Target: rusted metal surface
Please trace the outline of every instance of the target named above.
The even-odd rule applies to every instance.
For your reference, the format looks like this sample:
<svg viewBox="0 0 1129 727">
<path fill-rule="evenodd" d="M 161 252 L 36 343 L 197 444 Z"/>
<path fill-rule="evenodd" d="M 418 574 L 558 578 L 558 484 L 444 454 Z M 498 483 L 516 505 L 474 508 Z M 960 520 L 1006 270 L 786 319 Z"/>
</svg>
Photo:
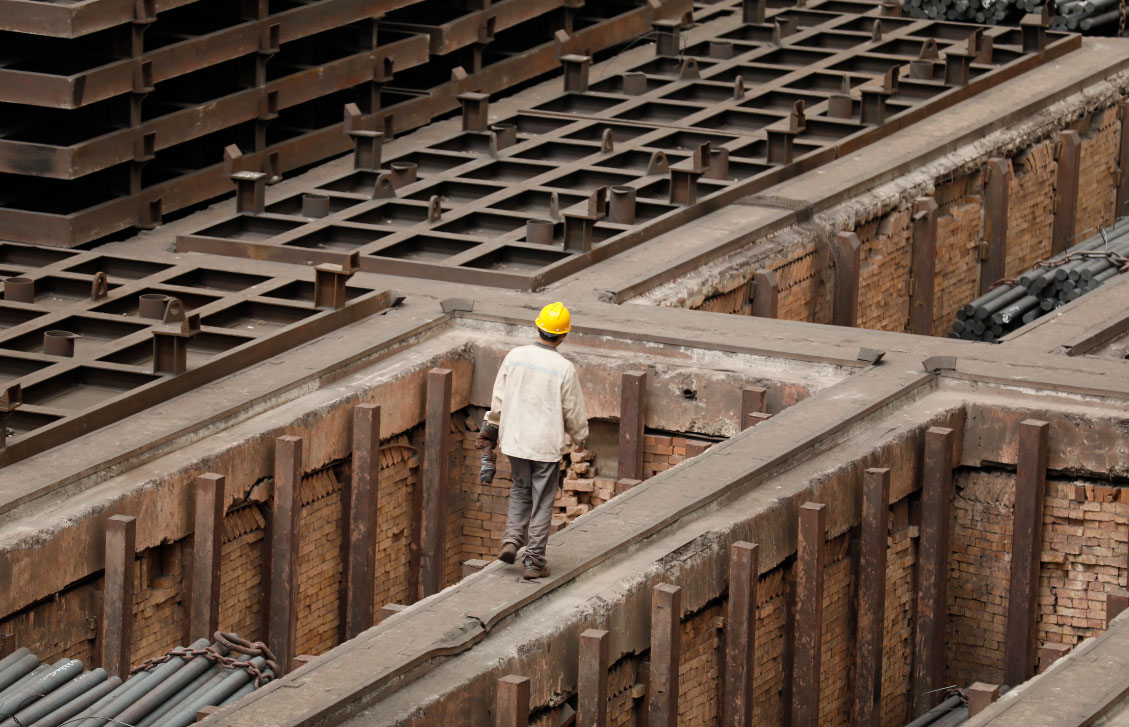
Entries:
<svg viewBox="0 0 1129 727">
<path fill-rule="evenodd" d="M 763 387 L 749 387 L 742 390 L 741 418 L 740 423 L 742 430 L 753 425 L 752 415 L 765 412 L 766 403 L 767 389 Z"/>
<path fill-rule="evenodd" d="M 866 469 L 863 485 L 861 527 L 859 554 L 857 663 L 854 700 L 854 724 L 860 727 L 880 727 L 882 714 L 879 704 L 882 680 L 882 649 L 885 626 L 886 566 L 889 507 L 890 471 L 887 467 Z"/>
<path fill-rule="evenodd" d="M 454 97 L 468 89 L 497 92 L 552 69 L 567 48 L 601 50 L 641 34 L 652 17 L 679 14 L 689 8 L 689 0 L 669 0 L 656 6 L 623 6 L 604 14 L 600 9 L 565 10 L 565 0 L 509 1 L 477 9 L 436 11 L 416 23 L 396 23 L 397 14 L 425 15 L 406 0 L 325 0 L 271 12 L 264 6 L 242 16 L 234 4 L 226 13 L 196 9 L 193 2 L 166 16 L 160 3 L 127 5 L 130 17 L 115 29 L 133 37 L 127 48 L 113 48 L 100 36 L 64 42 L 85 44 L 70 65 L 47 58 L 32 36 L 21 36 L 0 70 L 0 97 L 27 110 L 0 126 L 0 170 L 17 175 L 9 189 L 0 188 L 0 226 L 6 239 L 63 246 L 80 244 L 132 226 L 147 228 L 161 223 L 162 216 L 230 190 L 213 150 L 238 138 L 236 130 L 245 126 L 252 138 L 246 161 L 272 177 L 332 156 L 346 148 L 341 122 L 316 108 L 327 98 L 353 97 L 390 134 L 420 126 L 457 105 Z M 230 89 L 228 93 L 205 99 L 194 88 Z M 115 123 L 105 126 L 101 106 L 114 106 Z M 572 19 L 578 21 L 573 33 L 557 35 Z M 207 31 L 195 35 L 184 28 L 198 25 Z M 34 2 L 38 10 L 53 4 Z M 439 23 L 442 13 L 455 16 Z"/>
<path fill-rule="evenodd" d="M 936 200 L 931 197 L 920 197 L 915 200 L 912 224 L 912 240 L 909 301 L 910 308 L 909 325 L 909 332 L 924 335 L 933 335 L 935 269 L 936 263 L 938 206 Z"/>
<path fill-rule="evenodd" d="M 1120 123 L 1118 162 L 1116 174 L 1116 190 L 1114 219 L 1129 215 L 1129 122 L 1129 101 L 1122 100 L 1118 106 L 1118 116 Z"/>
<path fill-rule="evenodd" d="M 807 502 L 800 507 L 796 563 L 796 585 L 793 606 L 795 616 L 790 727 L 817 727 L 820 701 L 820 691 L 824 560 L 823 555 L 826 527 L 826 504 Z"/>
<path fill-rule="evenodd" d="M 644 428 L 646 410 L 647 372 L 630 372 L 622 374 L 621 385 L 618 454 L 618 480 L 643 480 Z"/>
<path fill-rule="evenodd" d="M 1048 422 L 1029 419 L 1020 424 L 1014 512 L 1005 650 L 1004 682 L 1009 685 L 1017 685 L 1034 675 L 1035 659 L 1035 632 L 1042 545 L 1043 506 L 1045 497 L 1049 426 Z"/>
<path fill-rule="evenodd" d="M 347 511 L 346 553 L 343 634 L 345 639 L 352 638 L 373 625 L 373 615 L 375 592 L 374 576 L 376 565 L 376 531 L 379 514 L 378 491 L 380 460 L 380 407 L 372 404 L 359 404 L 354 408 L 353 427 L 352 478 L 346 495 Z"/>
<path fill-rule="evenodd" d="M 988 162 L 985 198 L 984 229 L 984 244 L 988 247 L 981 256 L 980 295 L 986 294 L 994 283 L 1005 277 L 1006 252 L 1008 227 L 1009 193 L 1011 178 L 1010 165 L 1006 159 L 994 158 Z"/>
<path fill-rule="evenodd" d="M 1129 607 L 1129 590 L 1123 589 L 1116 589 L 1107 593 L 1105 621 L 1107 630 L 1110 626 L 1111 622 Z"/>
<path fill-rule="evenodd" d="M 391 295 L 352 282 L 344 288 L 346 304 L 334 311 L 317 307 L 309 271 L 240 272 L 226 267 L 189 264 L 171 257 L 137 258 L 48 249 L 7 243 L 0 245 L 0 274 L 20 278 L 32 302 L 0 300 L 0 384 L 21 386 L 22 404 L 7 416 L 8 437 L 0 453 L 0 465 L 6 465 L 113 422 L 389 307 Z M 53 347 L 61 340 L 66 350 Z"/>
<path fill-rule="evenodd" d="M 839 232 L 834 243 L 835 277 L 835 286 L 832 321 L 834 325 L 853 327 L 857 325 L 860 261 L 860 243 L 854 232 Z"/>
<path fill-rule="evenodd" d="M 725 632 L 725 658 L 721 727 L 752 727 L 754 707 L 753 683 L 756 664 L 756 625 L 757 587 L 759 575 L 759 553 L 757 544 L 740 541 L 730 546 L 728 619 Z"/>
<path fill-rule="evenodd" d="M 102 625 L 99 636 L 100 644 L 100 665 L 108 673 L 126 679 L 130 673 L 133 623 L 134 619 L 134 575 L 136 552 L 136 517 L 122 515 L 113 515 L 106 519 L 106 534 L 105 549 L 106 553 L 103 595 Z"/>
<path fill-rule="evenodd" d="M 190 607 L 185 643 L 190 643 L 197 638 L 210 638 L 219 628 L 219 617 L 221 560 L 224 529 L 223 519 L 226 511 L 225 490 L 226 477 L 213 473 L 206 473 L 196 478 L 192 571 L 192 586 L 189 596 Z"/>
<path fill-rule="evenodd" d="M 697 43 L 675 58 L 661 55 L 588 85 L 586 92 L 570 91 L 485 125 L 480 100 L 461 134 L 422 145 L 381 165 L 389 173 L 393 163 L 416 164 L 414 180 L 376 194 L 377 169 L 362 169 L 320 185 L 315 192 L 333 196 L 341 210 L 313 221 L 292 214 L 266 215 L 288 229 L 253 241 L 212 229 L 178 237 L 178 249 L 288 261 L 335 261 L 348 251 L 359 251 L 361 270 L 521 289 L 536 288 L 611 257 L 728 203 L 873 142 L 928 115 L 1077 47 L 1078 38 L 1051 35 L 1043 55 L 1026 52 L 1002 29 L 987 30 L 994 38 L 992 61 L 970 75 L 967 84 L 909 77 L 904 71 L 926 42 L 938 42 L 946 53 L 965 48 L 974 27 L 891 18 L 878 46 L 872 46 L 874 4 L 844 2 L 770 11 L 769 22 L 787 12 L 798 20 L 797 32 L 774 39 L 771 25 L 742 25 L 738 20 L 716 41 L 735 47 L 731 58 L 711 57 L 710 43 Z M 881 87 L 887 114 L 880 125 L 831 115 L 831 102 L 845 81 L 850 88 Z M 778 132 L 788 139 L 792 155 L 770 154 L 769 136 Z M 606 204 L 610 190 L 634 190 L 634 210 L 630 194 L 613 192 L 611 210 Z M 545 223 L 553 223 L 553 243 L 545 244 Z M 439 215 L 429 212 L 429 201 L 438 197 Z"/>
<path fill-rule="evenodd" d="M 451 426 L 450 421 L 453 375 L 452 370 L 436 368 L 428 372 L 425 410 L 426 414 L 425 447 L 420 485 L 421 495 L 420 560 L 420 597 L 425 597 L 442 590 L 445 580 L 447 517 L 448 494 L 451 486 L 450 479 Z"/>
<path fill-rule="evenodd" d="M 298 610 L 298 594 L 299 516 L 301 511 L 300 488 L 303 465 L 303 441 L 301 437 L 285 436 L 275 439 L 275 461 L 273 503 L 269 532 L 269 570 L 268 587 L 263 591 L 269 599 L 264 610 L 267 615 L 267 642 L 281 668 L 287 670 L 294 655 Z"/>
<path fill-rule="evenodd" d="M 678 722 L 679 668 L 681 645 L 680 623 L 681 619 L 681 588 L 670 584 L 659 584 L 652 589 L 650 663 L 647 692 L 647 711 L 648 727 L 676 727 Z"/>
<path fill-rule="evenodd" d="M 579 643 L 578 704 L 576 716 L 576 727 L 607 727 L 608 719 L 608 704 L 609 634 L 606 630 L 589 629 L 580 634 Z"/>
<path fill-rule="evenodd" d="M 498 680 L 495 713 L 495 727 L 528 727 L 530 706 L 530 681 L 528 677 L 513 675 L 507 675 Z"/>
<path fill-rule="evenodd" d="M 775 274 L 770 270 L 756 271 L 753 279 L 754 289 L 752 303 L 751 315 L 759 317 L 776 318 L 778 314 L 779 287 Z"/>
<path fill-rule="evenodd" d="M 1076 215 L 1078 199 L 1081 149 L 1081 137 L 1076 131 L 1067 130 L 1062 132 L 1056 147 L 1056 161 L 1057 165 L 1055 189 L 1055 203 L 1051 251 L 1053 255 L 1062 252 L 1074 244 Z"/>
<path fill-rule="evenodd" d="M 944 636 L 947 622 L 947 591 L 952 501 L 954 496 L 952 476 L 956 435 L 952 428 L 930 427 L 925 434 L 922 474 L 921 533 L 918 556 L 913 683 L 913 715 L 920 715 L 937 704 L 943 696 L 939 691 L 944 672 L 945 654 Z"/>
</svg>

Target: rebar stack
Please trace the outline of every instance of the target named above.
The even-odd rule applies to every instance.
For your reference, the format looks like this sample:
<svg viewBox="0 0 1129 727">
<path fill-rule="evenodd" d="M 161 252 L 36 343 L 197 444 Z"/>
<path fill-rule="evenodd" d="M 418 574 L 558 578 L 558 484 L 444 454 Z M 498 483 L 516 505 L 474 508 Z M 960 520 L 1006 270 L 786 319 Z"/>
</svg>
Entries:
<svg viewBox="0 0 1129 727">
<path fill-rule="evenodd" d="M 1042 3 L 1028 3 L 1023 0 L 902 0 L 903 11 L 913 17 L 993 24 L 1016 23 L 1026 12 L 1040 12 Z"/>
<path fill-rule="evenodd" d="M 1068 0 L 1056 5 L 1057 16 L 1051 22 L 1051 29 L 1077 31 L 1100 31 L 1104 33 L 1115 29 L 1120 19 L 1121 0 Z"/>
<path fill-rule="evenodd" d="M 273 677 L 269 655 L 252 655 L 257 649 L 244 649 L 237 644 L 248 643 L 227 634 L 223 639 L 211 644 L 207 639 L 199 639 L 187 649 L 177 648 L 164 660 L 156 660 L 124 681 L 100 668 L 85 672 L 83 662 L 75 659 L 62 659 L 52 664 L 41 664 L 38 658 L 25 647 L 0 660 L 0 727 L 58 727 L 64 723 L 81 727 L 101 727 L 107 723 L 126 724 L 136 727 L 184 727 L 195 722 L 198 712 L 206 707 L 221 707 L 236 701 Z M 234 659 L 226 657 L 229 643 L 250 653 L 237 653 Z"/>
<path fill-rule="evenodd" d="M 1004 335 L 1067 303 L 1100 286 L 1121 272 L 1129 255 L 1129 218 L 1122 218 L 1117 224 L 1067 251 L 1039 264 L 1016 279 L 1002 282 L 985 294 L 959 308 L 949 338 L 994 342 Z"/>
</svg>

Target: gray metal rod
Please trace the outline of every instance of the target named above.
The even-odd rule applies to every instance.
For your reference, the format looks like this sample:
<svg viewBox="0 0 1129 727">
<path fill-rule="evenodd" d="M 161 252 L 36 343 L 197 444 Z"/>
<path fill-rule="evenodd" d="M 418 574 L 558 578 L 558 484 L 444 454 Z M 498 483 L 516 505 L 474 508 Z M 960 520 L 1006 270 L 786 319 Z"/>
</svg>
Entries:
<svg viewBox="0 0 1129 727">
<path fill-rule="evenodd" d="M 9 690 L 0 700 L 0 715 L 10 716 L 18 713 L 42 697 L 48 695 L 62 685 L 80 675 L 84 669 L 81 661 L 70 659 L 61 659 L 37 677 L 25 683 L 20 687 Z"/>
<path fill-rule="evenodd" d="M 105 697 L 110 694 L 122 684 L 122 680 L 118 676 L 113 676 L 55 710 L 37 720 L 35 727 L 57 727 Z"/>
<path fill-rule="evenodd" d="M 9 668 L 16 664 L 17 662 L 31 654 L 30 650 L 22 646 L 3 659 L 0 659 L 0 676 Z"/>
<path fill-rule="evenodd" d="M 0 722 L 0 727 L 18 727 L 18 725 L 29 725 L 50 714 L 59 708 L 73 701 L 85 693 L 107 680 L 107 674 L 104 669 L 98 669 L 80 674 L 68 682 L 60 685 L 42 698 L 22 709 L 15 715 L 15 719 L 10 719 Z"/>
<path fill-rule="evenodd" d="M 36 668 L 40 665 L 37 657 L 26 650 L 22 649 L 26 653 L 18 659 L 8 665 L 3 672 L 0 672 L 0 696 L 9 688 L 24 678 Z"/>
<path fill-rule="evenodd" d="M 237 669 L 225 677 L 221 683 L 185 702 L 156 727 L 186 727 L 195 721 L 195 716 L 200 709 L 207 706 L 221 706 L 241 697 L 241 692 L 249 693 L 255 689 L 255 684 L 246 670 Z M 261 670 L 265 667 L 265 658 L 255 656 L 251 661 L 252 665 Z M 268 669 L 263 673 L 272 674 Z"/>
<path fill-rule="evenodd" d="M 174 674 L 115 716 L 117 720 L 135 726 L 150 713 L 174 696 L 182 689 L 208 670 L 215 663 L 204 656 L 196 656 Z M 227 648 L 217 643 L 214 647 L 222 656 L 227 654 Z"/>
<path fill-rule="evenodd" d="M 137 724 L 136 727 L 150 727 L 187 700 L 219 684 L 230 674 L 230 670 L 214 665 L 212 667 L 183 688 Z M 243 654 L 238 657 L 238 661 L 244 662 L 249 660 L 251 656 Z"/>
<path fill-rule="evenodd" d="M 51 668 L 48 664 L 40 664 L 33 669 L 16 682 L 0 693 L 0 699 L 6 698 L 10 694 L 17 690 L 21 689 L 36 678 Z"/>
</svg>

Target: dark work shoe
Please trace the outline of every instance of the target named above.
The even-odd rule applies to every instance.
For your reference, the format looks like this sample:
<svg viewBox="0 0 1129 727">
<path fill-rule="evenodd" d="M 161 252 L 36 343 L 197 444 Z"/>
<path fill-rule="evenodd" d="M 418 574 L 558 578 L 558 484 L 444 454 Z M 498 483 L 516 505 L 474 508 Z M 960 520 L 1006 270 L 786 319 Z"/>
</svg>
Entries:
<svg viewBox="0 0 1129 727">
<path fill-rule="evenodd" d="M 550 576 L 550 571 L 546 564 L 539 567 L 528 561 L 525 562 L 523 574 L 523 578 L 529 580 Z"/>
<path fill-rule="evenodd" d="M 498 557 L 503 563 L 511 564 L 515 562 L 516 555 L 518 548 L 516 544 L 509 542 L 503 544 L 502 548 Z"/>
</svg>

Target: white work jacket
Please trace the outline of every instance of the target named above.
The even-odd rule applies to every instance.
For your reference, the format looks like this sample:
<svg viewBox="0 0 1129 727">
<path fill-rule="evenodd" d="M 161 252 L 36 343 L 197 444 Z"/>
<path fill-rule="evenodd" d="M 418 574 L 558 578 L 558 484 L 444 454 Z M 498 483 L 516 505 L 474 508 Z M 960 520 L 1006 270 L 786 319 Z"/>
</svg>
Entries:
<svg viewBox="0 0 1129 727">
<path fill-rule="evenodd" d="M 551 346 L 539 343 L 519 347 L 510 351 L 501 364 L 493 389 L 491 409 L 486 415 L 486 421 L 498 427 L 500 450 L 508 456 L 543 462 L 557 461 L 571 449 L 565 433 L 571 438 L 572 446 L 581 445 L 588 437 L 587 414 L 575 367 Z"/>
</svg>

